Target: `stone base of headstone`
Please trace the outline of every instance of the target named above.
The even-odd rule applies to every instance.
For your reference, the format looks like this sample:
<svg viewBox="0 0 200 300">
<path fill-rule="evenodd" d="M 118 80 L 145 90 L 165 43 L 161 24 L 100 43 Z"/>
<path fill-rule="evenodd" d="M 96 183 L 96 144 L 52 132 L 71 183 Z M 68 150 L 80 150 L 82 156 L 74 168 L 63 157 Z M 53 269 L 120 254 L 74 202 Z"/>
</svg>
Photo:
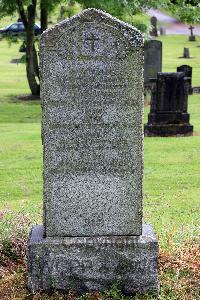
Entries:
<svg viewBox="0 0 200 300">
<path fill-rule="evenodd" d="M 183 126 L 189 125 L 189 122 L 190 116 L 188 113 L 176 112 L 171 112 L 161 111 L 163 112 L 149 113 L 148 118 L 148 123 L 149 125 L 153 124 L 158 125 L 165 125 L 163 126 L 170 125 L 185 125 Z"/>
<path fill-rule="evenodd" d="M 44 229 L 42 225 L 38 225 L 33 227 L 28 244 L 28 287 L 32 293 L 41 290 L 49 290 L 53 289 L 64 290 L 73 290 L 79 293 L 90 291 L 101 291 L 109 289 L 113 284 L 117 284 L 120 289 L 126 294 L 153 292 L 158 293 L 159 287 L 157 272 L 158 248 L 158 243 L 151 226 L 144 224 L 143 229 L 142 236 L 105 236 L 83 237 L 44 238 Z"/>
<path fill-rule="evenodd" d="M 187 40 L 192 41 L 196 41 L 196 37 L 194 36 L 189 36 L 189 39 Z"/>
<path fill-rule="evenodd" d="M 144 127 L 144 136 L 152 137 L 159 136 L 163 137 L 172 136 L 192 136 L 193 134 L 193 126 L 189 124 L 145 124 Z"/>
</svg>

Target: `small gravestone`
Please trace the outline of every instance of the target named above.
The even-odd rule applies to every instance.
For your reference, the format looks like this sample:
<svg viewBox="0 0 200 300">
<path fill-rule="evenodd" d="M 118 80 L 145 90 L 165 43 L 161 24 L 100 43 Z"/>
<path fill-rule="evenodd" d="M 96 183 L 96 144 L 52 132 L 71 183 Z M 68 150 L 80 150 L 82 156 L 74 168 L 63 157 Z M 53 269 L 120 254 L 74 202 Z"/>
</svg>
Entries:
<svg viewBox="0 0 200 300">
<path fill-rule="evenodd" d="M 31 291 L 54 289 L 68 290 L 72 288 L 78 292 L 104 290 L 111 287 L 114 282 L 126 293 L 145 292 L 153 289 L 158 291 L 157 266 L 158 244 L 150 225 L 142 224 L 143 139 L 142 126 L 143 96 L 143 36 L 137 29 L 114 18 L 108 14 L 95 9 L 88 9 L 76 16 L 59 24 L 43 33 L 40 46 L 41 68 L 42 130 L 44 153 L 44 225 L 34 226 L 28 244 L 28 286 Z"/>
<path fill-rule="evenodd" d="M 189 94 L 192 94 L 193 89 L 192 88 L 192 67 L 188 65 L 182 65 L 178 67 L 177 68 L 177 72 L 183 72 L 188 79 L 189 90 Z"/>
<path fill-rule="evenodd" d="M 189 122 L 189 114 L 187 113 L 188 99 L 188 80 L 183 72 L 172 73 L 158 73 L 157 79 L 152 80 L 154 83 L 152 91 L 150 112 L 148 116 L 148 123 L 144 127 L 144 132 L 145 136 L 179 136 L 192 135 L 193 131 L 193 126 Z"/>
<path fill-rule="evenodd" d="M 200 87 L 197 86 L 192 88 L 192 93 L 197 94 L 199 94 L 200 92 Z"/>
<path fill-rule="evenodd" d="M 193 32 L 194 27 L 192 26 L 191 25 L 188 29 L 190 30 L 190 35 L 188 40 L 191 41 L 196 41 L 196 38 Z"/>
<path fill-rule="evenodd" d="M 159 29 L 160 32 L 161 37 L 162 36 L 166 36 L 166 27 L 164 26 L 160 26 L 160 31 Z"/>
<path fill-rule="evenodd" d="M 190 55 L 189 48 L 184 47 L 183 53 L 183 57 L 181 58 L 189 59 L 190 57 Z"/>
<path fill-rule="evenodd" d="M 154 16 L 152 16 L 150 20 L 152 29 L 151 28 L 150 35 L 152 36 L 156 36 L 157 37 L 158 36 L 157 23 L 157 18 Z"/>
<path fill-rule="evenodd" d="M 162 42 L 160 41 L 154 40 L 150 40 L 146 42 L 144 48 L 144 79 L 145 87 L 151 86 L 151 83 L 150 78 L 155 78 L 157 77 L 157 73 L 162 71 Z"/>
</svg>

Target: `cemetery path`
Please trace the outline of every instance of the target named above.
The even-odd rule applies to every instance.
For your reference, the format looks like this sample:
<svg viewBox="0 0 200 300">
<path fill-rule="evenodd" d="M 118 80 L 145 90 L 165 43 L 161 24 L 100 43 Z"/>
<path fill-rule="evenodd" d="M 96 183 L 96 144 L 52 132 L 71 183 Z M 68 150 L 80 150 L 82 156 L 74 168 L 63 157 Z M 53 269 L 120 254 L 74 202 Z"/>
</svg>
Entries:
<svg viewBox="0 0 200 300">
<path fill-rule="evenodd" d="M 155 16 L 159 22 L 161 22 L 162 25 L 166 27 L 166 32 L 167 34 L 182 35 L 189 35 L 190 33 L 189 28 L 188 30 L 189 25 L 182 23 L 178 20 L 158 10 L 154 9 L 151 9 L 146 13 L 150 16 Z M 194 26 L 194 35 L 199 36 L 200 36 L 200 26 L 198 25 L 196 26 Z"/>
</svg>

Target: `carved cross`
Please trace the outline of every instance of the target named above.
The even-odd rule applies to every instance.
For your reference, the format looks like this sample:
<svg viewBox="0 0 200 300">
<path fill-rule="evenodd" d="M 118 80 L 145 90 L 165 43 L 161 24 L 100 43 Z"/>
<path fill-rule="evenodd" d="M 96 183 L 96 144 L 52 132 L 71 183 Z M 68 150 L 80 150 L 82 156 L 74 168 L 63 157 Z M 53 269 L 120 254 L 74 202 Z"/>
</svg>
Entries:
<svg viewBox="0 0 200 300">
<path fill-rule="evenodd" d="M 191 26 L 188 28 L 191 32 L 191 36 L 193 36 L 193 31 L 194 27 L 192 26 Z"/>
<path fill-rule="evenodd" d="M 90 42 L 91 50 L 94 51 L 95 51 L 95 42 L 99 40 L 98 36 L 97 38 L 92 32 L 90 35 L 86 36 L 85 41 L 89 41 Z"/>
</svg>

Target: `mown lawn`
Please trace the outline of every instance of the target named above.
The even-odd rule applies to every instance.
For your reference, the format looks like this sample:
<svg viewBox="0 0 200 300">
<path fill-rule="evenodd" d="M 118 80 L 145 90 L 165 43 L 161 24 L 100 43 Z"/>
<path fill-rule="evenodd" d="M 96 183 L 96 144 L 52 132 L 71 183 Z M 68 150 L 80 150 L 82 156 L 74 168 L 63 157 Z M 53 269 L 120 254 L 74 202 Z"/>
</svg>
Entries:
<svg viewBox="0 0 200 300">
<path fill-rule="evenodd" d="M 8 46 L 7 42 L 0 40 L 0 171 L 0 236 L 5 222 L 1 221 L 8 215 L 14 219 L 17 215 L 22 213 L 31 219 L 31 223 L 42 222 L 42 150 L 40 134 L 41 109 L 39 100 L 33 101 L 22 101 L 17 99 L 16 95 L 29 93 L 25 75 L 25 64 L 14 64 L 10 62 L 14 58 L 18 58 L 22 55 L 18 51 L 19 45 Z M 144 171 L 144 219 L 153 225 L 159 238 L 161 249 L 170 253 L 180 247 L 184 247 L 185 243 L 192 244 L 197 241 L 200 225 L 200 176 L 200 95 L 189 96 L 189 111 L 191 115 L 191 122 L 194 126 L 195 136 L 191 137 L 163 138 L 145 138 L 144 149 L 145 166 Z M 182 64 L 188 64 L 193 66 L 193 85 L 200 86 L 200 48 L 196 47 L 200 41 L 192 43 L 187 42 L 187 37 L 183 36 L 162 37 L 163 45 L 163 71 L 176 71 L 176 67 Z M 178 58 L 187 45 L 190 49 L 192 58 L 188 60 Z M 175 277 L 172 271 L 167 278 L 173 281 Z M 144 123 L 146 119 L 149 107 L 145 107 Z M 164 295 L 162 299 L 176 299 L 173 295 L 168 298 Z M 193 298 L 181 298 L 184 299 L 199 299 L 192 295 Z M 16 298 L 11 299 L 26 299 L 24 298 Z"/>
</svg>

